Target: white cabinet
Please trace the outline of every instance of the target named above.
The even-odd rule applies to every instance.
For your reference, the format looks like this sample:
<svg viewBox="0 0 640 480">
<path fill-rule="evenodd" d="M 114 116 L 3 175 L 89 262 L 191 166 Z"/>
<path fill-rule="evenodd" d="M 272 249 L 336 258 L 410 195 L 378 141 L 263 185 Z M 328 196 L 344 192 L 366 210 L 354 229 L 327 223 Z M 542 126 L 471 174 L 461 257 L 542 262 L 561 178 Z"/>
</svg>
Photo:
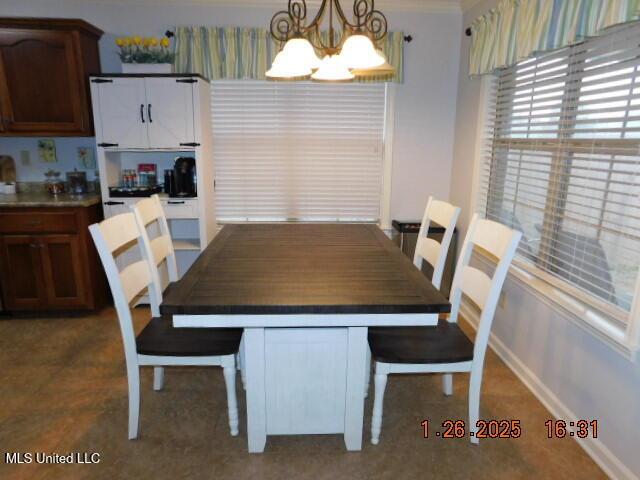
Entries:
<svg viewBox="0 0 640 480">
<path fill-rule="evenodd" d="M 105 218 L 109 218 L 116 215 L 129 212 L 129 202 L 122 200 L 112 200 L 104 202 L 103 208 Z"/>
<path fill-rule="evenodd" d="M 192 219 L 197 220 L 199 216 L 198 199 L 186 199 L 172 198 L 161 195 L 160 197 L 165 215 L 168 220 L 187 219 Z M 104 202 L 104 212 L 106 218 L 122 213 L 130 212 L 130 206 L 136 203 L 140 199 L 136 198 L 112 198 Z"/>
<path fill-rule="evenodd" d="M 173 148 L 196 142 L 194 130 L 193 85 L 189 79 L 146 78 L 145 83 L 148 109 L 147 113 L 149 145 L 153 148 Z"/>
<path fill-rule="evenodd" d="M 148 145 L 147 127 L 143 118 L 146 102 L 145 85 L 143 79 L 133 78 L 119 78 L 107 79 L 100 78 L 92 80 L 92 88 L 97 142 L 103 144 L 113 144 L 123 148 L 143 148 Z"/>
<path fill-rule="evenodd" d="M 161 200 L 170 228 L 180 275 L 184 273 L 217 234 L 211 130 L 210 86 L 208 81 L 196 74 L 162 75 L 136 75 L 107 74 L 91 78 L 92 105 L 96 130 L 97 156 L 105 218 L 127 212 L 131 204 L 137 202 L 139 198 L 111 196 L 110 187 L 121 186 L 125 171 L 137 170 L 140 164 L 156 164 L 159 182 L 163 183 L 165 170 L 172 169 L 177 157 L 191 157 L 195 159 L 197 178 L 197 198 L 172 198 L 162 193 Z"/>
<path fill-rule="evenodd" d="M 97 140 L 99 146 L 123 149 L 175 149 L 194 146 L 198 143 L 194 126 L 194 86 L 198 81 L 189 77 L 115 77 L 96 77 L 91 80 L 91 84 Z"/>
</svg>

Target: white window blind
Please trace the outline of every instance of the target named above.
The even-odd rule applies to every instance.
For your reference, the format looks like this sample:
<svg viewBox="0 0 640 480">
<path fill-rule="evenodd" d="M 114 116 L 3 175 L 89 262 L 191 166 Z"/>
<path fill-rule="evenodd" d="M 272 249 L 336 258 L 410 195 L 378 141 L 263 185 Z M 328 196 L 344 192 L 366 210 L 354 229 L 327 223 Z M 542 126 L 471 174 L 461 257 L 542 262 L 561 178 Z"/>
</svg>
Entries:
<svg viewBox="0 0 640 480">
<path fill-rule="evenodd" d="M 375 222 L 379 221 L 382 186 L 386 87 L 382 84 L 324 84 L 248 81 L 214 81 L 212 85 L 212 109 L 213 151 L 215 160 L 218 221 L 358 221 Z"/>
<path fill-rule="evenodd" d="M 633 300 L 640 256 L 640 26 L 631 25 L 560 51 L 544 54 L 501 71 L 494 82 L 492 119 L 485 154 L 481 203 L 487 217 L 509 225 L 524 232 L 518 255 L 578 293 L 588 293 L 587 297 L 625 323 Z"/>
</svg>

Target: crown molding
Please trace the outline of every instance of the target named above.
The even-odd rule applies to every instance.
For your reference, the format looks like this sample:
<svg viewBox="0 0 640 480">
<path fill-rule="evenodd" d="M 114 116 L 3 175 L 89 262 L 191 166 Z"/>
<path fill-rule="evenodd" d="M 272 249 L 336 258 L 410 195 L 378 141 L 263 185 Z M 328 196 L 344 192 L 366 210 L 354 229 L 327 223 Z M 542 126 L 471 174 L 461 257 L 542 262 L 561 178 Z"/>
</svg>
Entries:
<svg viewBox="0 0 640 480">
<path fill-rule="evenodd" d="M 104 5 L 112 4 L 120 5 L 173 6 L 185 7 L 190 6 L 220 6 L 229 7 L 286 9 L 287 0 L 84 0 L 83 3 L 94 3 Z M 383 11 L 400 12 L 449 13 L 462 13 L 461 2 L 466 0 L 377 0 L 376 8 Z M 308 7 L 313 8 L 321 5 L 321 0 L 306 0 Z M 347 3 L 351 0 L 343 0 Z"/>
</svg>

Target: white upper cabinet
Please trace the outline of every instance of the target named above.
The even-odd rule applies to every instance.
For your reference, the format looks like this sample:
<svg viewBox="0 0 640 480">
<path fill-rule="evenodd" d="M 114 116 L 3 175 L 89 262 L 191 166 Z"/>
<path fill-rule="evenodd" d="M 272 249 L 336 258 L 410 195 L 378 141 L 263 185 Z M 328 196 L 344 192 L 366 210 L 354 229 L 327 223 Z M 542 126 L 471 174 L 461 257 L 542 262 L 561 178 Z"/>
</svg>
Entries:
<svg viewBox="0 0 640 480">
<path fill-rule="evenodd" d="M 144 80 L 139 78 L 97 78 L 92 80 L 91 85 L 97 142 L 106 146 L 116 146 L 120 148 L 148 148 L 148 138 L 146 121 L 144 117 L 147 106 Z"/>
<path fill-rule="evenodd" d="M 183 147 L 192 147 L 197 142 L 194 127 L 194 91 L 195 79 L 186 77 L 95 77 L 91 84 L 97 140 L 99 146 L 127 149 L 179 149 Z"/>
<path fill-rule="evenodd" d="M 184 146 L 195 142 L 194 131 L 193 84 L 190 79 L 160 78 L 146 78 L 147 113 L 149 145 L 154 148 L 174 148 L 178 146 Z"/>
</svg>

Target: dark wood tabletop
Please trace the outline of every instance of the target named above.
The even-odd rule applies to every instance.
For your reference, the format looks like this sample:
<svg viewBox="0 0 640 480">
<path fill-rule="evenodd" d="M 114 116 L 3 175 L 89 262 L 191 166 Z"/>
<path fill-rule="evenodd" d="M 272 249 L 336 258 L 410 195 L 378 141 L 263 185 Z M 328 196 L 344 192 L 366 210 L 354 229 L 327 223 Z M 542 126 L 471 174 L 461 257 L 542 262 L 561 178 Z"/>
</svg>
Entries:
<svg viewBox="0 0 640 480">
<path fill-rule="evenodd" d="M 256 315 L 279 314 L 369 314 L 434 313 L 449 312 L 449 302 L 377 226 L 357 224 L 244 224 L 225 226 L 181 280 L 169 286 L 160 309 L 163 315 L 225 315 L 233 314 Z"/>
</svg>

